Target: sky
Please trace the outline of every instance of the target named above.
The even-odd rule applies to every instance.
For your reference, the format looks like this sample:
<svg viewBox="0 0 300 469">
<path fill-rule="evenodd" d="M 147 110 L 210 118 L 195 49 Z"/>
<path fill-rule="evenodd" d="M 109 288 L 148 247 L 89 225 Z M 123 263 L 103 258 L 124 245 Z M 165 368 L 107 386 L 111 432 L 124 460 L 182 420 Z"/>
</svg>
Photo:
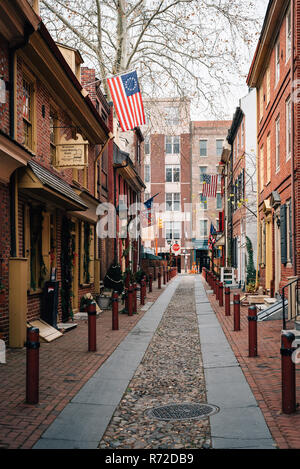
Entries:
<svg viewBox="0 0 300 469">
<path fill-rule="evenodd" d="M 226 100 L 220 97 L 221 102 L 224 113 L 222 117 L 219 118 L 227 119 L 231 119 L 236 109 L 239 104 L 239 99 L 245 96 L 248 92 L 248 88 L 246 82 L 241 78 L 241 85 L 232 87 L 231 92 L 231 96 L 228 96 Z M 211 114 L 207 114 L 207 111 L 199 112 L 199 110 L 192 102 L 191 109 L 191 120 L 212 120 L 216 119 L 216 116 Z M 261 25 L 263 22 L 269 1 L 270 0 L 256 0 L 257 15 L 261 20 Z M 249 59 L 249 66 L 245 72 L 247 74 L 250 68 L 255 51 L 257 46 L 257 42 L 252 44 Z"/>
</svg>

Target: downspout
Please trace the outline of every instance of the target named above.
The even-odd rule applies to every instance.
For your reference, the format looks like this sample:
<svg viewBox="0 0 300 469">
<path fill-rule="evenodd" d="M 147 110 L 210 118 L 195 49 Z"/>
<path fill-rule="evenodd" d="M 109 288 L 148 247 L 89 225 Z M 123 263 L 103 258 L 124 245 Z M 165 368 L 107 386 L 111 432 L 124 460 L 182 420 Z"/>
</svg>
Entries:
<svg viewBox="0 0 300 469">
<path fill-rule="evenodd" d="M 294 149 L 294 132 L 295 128 L 294 111 L 295 108 L 293 99 L 291 99 L 291 136 L 291 168 L 292 190 L 292 233 L 293 255 L 293 266 L 294 276 L 298 275 L 297 274 L 297 261 L 296 254 L 297 256 L 296 241 L 296 223 L 295 200 L 295 180 L 294 176 L 295 166 L 294 156 L 295 158 Z M 291 0 L 292 7 L 291 8 L 292 37 L 291 63 L 291 98 L 293 93 L 294 73 L 294 51 L 295 41 L 294 12 L 295 4 L 294 0 Z"/>
</svg>

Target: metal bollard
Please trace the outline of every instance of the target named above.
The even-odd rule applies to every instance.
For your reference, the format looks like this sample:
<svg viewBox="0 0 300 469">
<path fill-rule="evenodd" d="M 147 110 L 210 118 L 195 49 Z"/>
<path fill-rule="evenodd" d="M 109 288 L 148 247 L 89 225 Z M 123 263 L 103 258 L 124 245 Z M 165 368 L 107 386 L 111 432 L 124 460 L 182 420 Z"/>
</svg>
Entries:
<svg viewBox="0 0 300 469">
<path fill-rule="evenodd" d="M 27 328 L 27 340 L 25 344 L 27 349 L 26 354 L 26 404 L 37 404 L 39 401 L 39 349 L 40 345 L 39 338 L 39 329 L 34 327 Z"/>
<path fill-rule="evenodd" d="M 96 343 L 96 305 L 95 303 L 91 303 L 87 305 L 88 321 L 88 351 L 90 352 L 94 352 L 97 350 Z"/>
<path fill-rule="evenodd" d="M 252 306 L 248 308 L 248 331 L 249 353 L 249 357 L 256 357 L 257 355 L 257 310 L 256 306 Z"/>
<path fill-rule="evenodd" d="M 290 414 L 296 412 L 296 387 L 295 368 L 295 364 L 292 358 L 292 355 L 295 349 L 292 344 L 295 339 L 295 335 L 291 332 L 283 331 L 281 337 L 281 347 L 280 351 L 281 355 L 282 383 L 282 412 L 286 414 Z"/>
<path fill-rule="evenodd" d="M 144 282 L 145 284 L 144 277 L 141 281 L 140 294 L 140 303 L 141 305 L 145 305 L 144 289 Z"/>
<path fill-rule="evenodd" d="M 158 275 L 158 289 L 161 289 L 161 273 L 159 270 Z"/>
<path fill-rule="evenodd" d="M 134 283 L 133 286 L 133 313 L 136 314 L 137 312 L 137 294 L 138 288 L 136 283 Z"/>
<path fill-rule="evenodd" d="M 131 316 L 133 315 L 133 287 L 131 283 L 128 288 L 128 315 Z"/>
<path fill-rule="evenodd" d="M 239 331 L 240 329 L 240 295 L 238 294 L 234 294 L 234 331 Z"/>
<path fill-rule="evenodd" d="M 224 299 L 223 292 L 223 283 L 221 282 L 219 282 L 219 306 L 222 307 L 223 307 L 223 300 L 224 302 L 223 297 Z"/>
<path fill-rule="evenodd" d="M 118 305 L 118 292 L 116 291 L 114 291 L 112 297 L 112 330 L 119 330 Z"/>
<path fill-rule="evenodd" d="M 219 301 L 219 291 L 220 293 L 219 288 L 220 285 L 218 279 L 216 279 L 216 300 Z"/>
<path fill-rule="evenodd" d="M 152 293 L 152 275 L 150 272 L 149 279 L 149 293 Z"/>
<path fill-rule="evenodd" d="M 225 287 L 225 316 L 230 316 L 230 287 Z"/>
</svg>

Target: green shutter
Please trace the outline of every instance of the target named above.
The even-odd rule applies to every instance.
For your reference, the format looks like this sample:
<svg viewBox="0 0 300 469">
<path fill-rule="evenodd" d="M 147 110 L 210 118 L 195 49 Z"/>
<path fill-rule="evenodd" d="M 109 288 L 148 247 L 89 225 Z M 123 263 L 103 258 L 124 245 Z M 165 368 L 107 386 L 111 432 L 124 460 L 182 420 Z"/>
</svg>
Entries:
<svg viewBox="0 0 300 469">
<path fill-rule="evenodd" d="M 281 242 L 281 263 L 286 265 L 287 261 L 287 230 L 286 209 L 286 205 L 282 205 L 280 209 L 280 222 Z"/>
<path fill-rule="evenodd" d="M 293 232 L 292 219 L 292 201 L 289 205 L 289 234 L 290 252 L 290 260 L 292 264 L 293 262 L 293 241 L 292 236 Z"/>
</svg>

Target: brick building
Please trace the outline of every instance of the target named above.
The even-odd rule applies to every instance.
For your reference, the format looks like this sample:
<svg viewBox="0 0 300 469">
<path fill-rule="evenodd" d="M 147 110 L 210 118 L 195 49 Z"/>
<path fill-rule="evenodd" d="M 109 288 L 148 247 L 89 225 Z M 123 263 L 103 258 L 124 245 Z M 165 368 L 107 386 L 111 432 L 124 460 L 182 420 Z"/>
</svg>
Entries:
<svg viewBox="0 0 300 469">
<path fill-rule="evenodd" d="M 258 231 L 260 284 L 272 293 L 280 291 L 281 287 L 286 284 L 291 276 L 299 273 L 299 217 L 299 159 L 297 155 L 299 128 L 299 104 L 293 102 L 293 82 L 297 79 L 300 72 L 298 64 L 299 46 L 297 14 L 299 17 L 299 3 L 282 0 L 270 0 L 260 38 L 247 80 L 248 86 L 257 88 L 257 138 L 258 154 L 257 163 L 258 185 Z"/>
<path fill-rule="evenodd" d="M 209 267 L 209 262 L 208 238 L 210 233 L 211 223 L 218 233 L 221 229 L 220 225 L 223 215 L 223 204 L 221 188 L 221 176 L 218 177 L 217 198 L 202 196 L 204 174 L 213 175 L 217 174 L 218 170 L 224 142 L 228 133 L 231 121 L 196 121 L 191 123 L 191 149 L 192 153 L 191 162 L 191 184 L 192 217 L 193 246 L 192 261 L 198 265 L 201 271 L 203 267 Z M 222 251 L 222 245 L 216 250 L 215 263 L 219 264 Z"/>
<path fill-rule="evenodd" d="M 190 240 L 186 238 L 184 230 L 184 205 L 190 203 L 190 112 L 190 99 L 170 98 L 144 100 L 145 111 L 148 118 L 147 126 L 142 129 L 145 137 L 144 148 L 145 155 L 143 167 L 145 185 L 144 202 L 157 194 L 153 203 L 160 207 L 156 217 L 156 224 L 150 228 L 144 230 L 144 247 L 152 250 L 153 254 L 157 254 L 164 258 L 169 258 L 171 247 L 177 241 L 180 246 L 180 250 L 174 260 L 180 271 L 185 265 L 185 250 L 190 249 Z"/>
<path fill-rule="evenodd" d="M 222 166 L 220 167 L 224 181 L 224 215 L 225 267 L 234 267 L 234 281 L 243 288 L 248 284 L 256 280 L 255 275 L 257 247 L 257 234 L 256 230 L 257 220 L 256 214 L 257 210 L 256 193 L 257 189 L 256 178 L 256 90 L 250 90 L 248 94 L 241 99 L 232 120 L 232 124 L 228 132 L 227 139 L 228 143 L 224 145 L 221 158 Z M 251 266 L 251 256 L 254 260 Z"/>
<path fill-rule="evenodd" d="M 96 85 L 89 95 L 80 82 L 81 55 L 75 50 L 55 43 L 39 17 L 26 0 L 0 3 L 0 75 L 6 86 L 5 96 L 1 95 L 0 112 L 0 177 L 1 209 L 0 218 L 1 266 L 0 275 L 2 293 L 0 308 L 0 326 L 5 339 L 9 338 L 10 346 L 23 346 L 26 333 L 26 321 L 43 315 L 45 307 L 45 284 L 55 272 L 59 285 L 58 306 L 59 318 L 66 322 L 78 310 L 82 296 L 88 292 L 99 292 L 101 247 L 96 238 L 96 208 L 100 200 L 109 198 L 109 182 L 103 180 L 104 169 L 101 158 L 111 135 L 109 129 L 110 108 Z M 66 167 L 71 158 L 73 162 L 72 168 Z M 82 81 L 89 82 L 91 76 L 85 76 Z M 38 9 L 38 2 L 33 2 L 33 6 Z"/>
</svg>

